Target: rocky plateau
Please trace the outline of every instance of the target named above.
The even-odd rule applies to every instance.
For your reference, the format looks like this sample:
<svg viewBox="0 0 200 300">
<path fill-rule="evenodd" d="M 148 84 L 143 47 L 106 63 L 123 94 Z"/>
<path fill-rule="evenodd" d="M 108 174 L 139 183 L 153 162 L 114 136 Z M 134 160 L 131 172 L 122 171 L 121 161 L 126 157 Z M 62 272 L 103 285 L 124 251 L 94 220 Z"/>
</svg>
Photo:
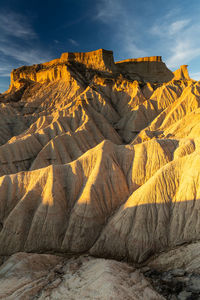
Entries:
<svg viewBox="0 0 200 300">
<path fill-rule="evenodd" d="M 200 299 L 200 82 L 190 79 L 186 65 L 172 73 L 159 56 L 147 57 L 114 62 L 112 51 L 100 49 L 95 51 L 84 53 L 63 53 L 60 58 L 44 63 L 31 66 L 23 66 L 12 71 L 10 88 L 0 96 L 0 299 L 11 300 L 19 299 L 70 300 L 100 299 L 105 300 L 157 300 L 161 299 L 181 300 Z"/>
</svg>

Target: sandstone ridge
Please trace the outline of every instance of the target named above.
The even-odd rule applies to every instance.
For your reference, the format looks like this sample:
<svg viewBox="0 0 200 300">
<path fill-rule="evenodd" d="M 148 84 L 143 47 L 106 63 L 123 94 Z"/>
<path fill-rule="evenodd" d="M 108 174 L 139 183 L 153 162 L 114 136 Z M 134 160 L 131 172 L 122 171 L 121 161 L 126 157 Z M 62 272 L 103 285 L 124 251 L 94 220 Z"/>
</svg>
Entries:
<svg viewBox="0 0 200 300">
<path fill-rule="evenodd" d="M 60 61 L 66 62 L 72 62 L 79 63 L 84 65 L 88 68 L 100 70 L 105 71 L 111 71 L 115 69 L 114 63 L 113 52 L 107 50 L 101 49 L 98 50 L 89 52 L 69 53 L 70 52 L 64 53 L 60 56 Z"/>
<path fill-rule="evenodd" d="M 130 59 L 117 62 L 116 65 L 118 69 L 122 72 L 128 73 L 131 78 L 134 79 L 140 80 L 142 79 L 147 82 L 161 82 L 161 83 L 170 81 L 174 76 L 172 72 L 166 67 L 165 63 L 162 62 L 162 60 L 161 56 L 154 56 L 150 57 L 146 57 L 134 59 Z"/>
<path fill-rule="evenodd" d="M 84 53 L 63 53 L 60 58 L 46 63 L 15 69 L 11 75 L 11 88 L 0 96 L 0 280 L 0 299 L 10 300 L 19 299 L 126 299 L 140 300 L 188 299 L 198 299 L 200 289 L 197 283 L 200 278 L 200 214 L 200 83 L 190 79 L 185 65 L 173 73 L 168 70 L 160 57 L 150 57 L 135 59 L 114 63 L 112 51 L 100 50 Z"/>
<path fill-rule="evenodd" d="M 190 78 L 187 67 L 189 66 L 187 65 L 181 65 L 179 69 L 173 72 L 174 74 L 174 79 L 179 80 L 189 80 Z"/>
<path fill-rule="evenodd" d="M 80 70 L 85 68 L 102 72 L 115 73 L 113 74 L 120 73 L 128 75 L 131 80 L 138 80 L 146 82 L 168 82 L 173 78 L 173 74 L 162 61 L 161 56 L 156 56 L 133 59 L 126 60 L 114 63 L 113 52 L 104 49 L 100 49 L 95 51 L 74 53 L 69 52 L 63 53 L 59 59 L 55 59 L 49 62 L 30 66 L 24 66 L 13 70 L 11 74 L 11 90 L 13 87 L 17 88 L 21 87 L 20 80 L 24 79 L 36 82 L 53 81 L 55 80 L 64 79 L 68 70 L 71 66 L 78 65 Z"/>
</svg>

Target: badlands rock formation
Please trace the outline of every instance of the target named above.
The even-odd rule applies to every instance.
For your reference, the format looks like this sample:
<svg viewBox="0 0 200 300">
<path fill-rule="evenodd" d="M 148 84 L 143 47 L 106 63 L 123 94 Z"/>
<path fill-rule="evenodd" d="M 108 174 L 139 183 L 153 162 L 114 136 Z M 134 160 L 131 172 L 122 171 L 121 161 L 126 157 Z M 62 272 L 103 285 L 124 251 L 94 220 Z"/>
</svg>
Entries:
<svg viewBox="0 0 200 300">
<path fill-rule="evenodd" d="M 128 60 L 114 63 L 112 51 L 100 50 L 84 53 L 62 53 L 61 58 L 42 64 L 22 67 L 12 71 L 10 89 L 0 96 L 0 264 L 0 299 L 185 299 L 197 296 L 200 291 L 199 269 L 200 263 L 199 249 L 200 231 L 200 154 L 200 83 L 190 79 L 185 65 L 173 73 L 168 69 L 159 56 Z"/>
<path fill-rule="evenodd" d="M 135 59 L 129 59 L 117 62 L 116 65 L 118 70 L 123 74 L 128 74 L 129 77 L 133 80 L 135 79 L 144 81 L 149 82 L 154 82 L 156 83 L 161 82 L 163 83 L 171 80 L 174 76 L 172 72 L 166 67 L 165 63 L 162 62 L 162 60 L 161 56 L 155 56 L 151 57 L 146 57 Z"/>
<path fill-rule="evenodd" d="M 104 300 L 111 299 L 117 299 L 121 300 L 128 299 L 136 299 L 141 300 L 145 299 L 154 300 L 164 300 L 164 298 L 154 291 L 151 285 L 138 270 L 129 266 L 125 263 L 121 263 L 113 260 L 100 259 L 84 256 L 68 259 L 53 255 L 41 254 L 34 254 L 16 253 L 0 268 L 0 298 L 3 299 L 47 299 L 51 300 L 60 299 L 64 300 L 75 299 L 100 299 Z"/>
</svg>

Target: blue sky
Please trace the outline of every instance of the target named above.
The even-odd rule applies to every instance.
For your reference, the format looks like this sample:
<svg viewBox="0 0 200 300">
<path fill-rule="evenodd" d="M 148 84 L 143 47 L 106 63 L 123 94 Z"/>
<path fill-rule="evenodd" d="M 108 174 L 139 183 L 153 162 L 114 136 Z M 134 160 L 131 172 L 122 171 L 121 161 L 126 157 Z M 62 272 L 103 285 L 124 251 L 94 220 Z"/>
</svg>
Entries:
<svg viewBox="0 0 200 300">
<path fill-rule="evenodd" d="M 194 0 L 127 0 L 59 0 L 54 1 L 36 0 L 0 0 L 0 92 L 5 91 L 9 86 L 11 70 L 20 66 L 43 62 L 59 57 L 62 52 L 79 52 L 90 51 L 101 48 L 113 50 L 115 60 L 154 55 L 161 55 L 164 61 L 171 70 L 175 70 L 182 64 L 188 64 L 191 77 L 200 80 L 200 0 Z"/>
</svg>

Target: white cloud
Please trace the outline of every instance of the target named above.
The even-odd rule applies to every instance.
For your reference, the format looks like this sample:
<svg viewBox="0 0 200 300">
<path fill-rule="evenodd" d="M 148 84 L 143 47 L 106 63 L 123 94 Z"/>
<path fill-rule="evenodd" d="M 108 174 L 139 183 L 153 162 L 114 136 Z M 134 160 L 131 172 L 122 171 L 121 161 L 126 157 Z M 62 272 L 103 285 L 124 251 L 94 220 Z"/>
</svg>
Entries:
<svg viewBox="0 0 200 300">
<path fill-rule="evenodd" d="M 30 22 L 25 16 L 11 11 L 8 12 L 0 12 L 0 73 L 0 77 L 4 77 L 9 75 L 12 69 L 24 64 L 28 64 L 28 65 L 42 62 L 47 61 L 51 59 L 51 55 L 46 50 L 44 51 L 40 45 L 39 40 L 37 34 L 32 27 Z"/>
<path fill-rule="evenodd" d="M 121 33 L 122 50 L 126 53 L 124 54 L 129 56 L 128 57 L 133 58 L 142 57 L 147 55 L 146 51 L 145 51 L 137 46 L 136 44 L 137 42 L 133 37 L 131 33 L 126 32 L 126 34 Z M 126 57 L 124 58 L 125 60 L 126 58 Z"/>
<path fill-rule="evenodd" d="M 33 48 L 31 47 L 32 46 L 28 47 L 22 45 L 18 45 L 13 43 L 11 45 L 7 44 L 0 44 L 0 52 L 4 54 L 6 56 L 11 57 L 20 63 L 24 63 L 29 64 L 39 63 L 47 61 L 49 59 L 50 55 L 45 51 L 45 56 L 44 54 L 42 50 L 42 49 Z"/>
<path fill-rule="evenodd" d="M 171 25 L 170 23 L 169 29 L 169 31 L 168 29 L 170 35 L 175 35 L 180 33 L 180 31 L 182 31 L 188 24 L 189 26 L 190 20 L 188 19 L 184 20 L 178 20 L 174 22 Z"/>
<path fill-rule="evenodd" d="M 200 79 L 200 72 L 195 72 L 197 73 L 191 73 L 190 76 L 192 79 L 199 81 Z"/>
<path fill-rule="evenodd" d="M 97 13 L 95 17 L 97 19 L 105 23 L 109 23 L 110 21 L 114 22 L 116 18 L 124 13 L 124 9 L 122 5 L 120 0 L 101 0 L 97 5 Z"/>
<path fill-rule="evenodd" d="M 159 45 L 162 51 L 166 54 L 166 58 L 167 58 L 166 62 L 169 68 L 178 68 L 180 65 L 189 63 L 191 60 L 200 56 L 200 40 L 197 38 L 199 34 L 200 28 L 199 24 L 195 24 L 195 22 L 189 18 L 181 19 L 176 16 L 176 20 L 173 14 L 173 17 L 164 18 L 156 21 L 156 22 L 149 30 L 150 34 L 158 38 L 160 43 Z"/>
<path fill-rule="evenodd" d="M 191 40 L 189 39 L 182 40 L 178 39 L 171 50 L 171 54 L 168 58 L 166 62 L 170 68 L 173 68 L 178 67 L 182 64 L 186 64 L 193 59 L 198 57 L 199 55 L 200 57 L 200 45 L 192 45 L 192 38 Z"/>
<path fill-rule="evenodd" d="M 10 72 L 11 70 L 9 65 L 7 66 L 0 67 L 0 77 L 3 77 L 1 76 L 5 77 L 9 77 L 10 76 Z"/>
<path fill-rule="evenodd" d="M 137 57 L 146 56 L 146 51 L 140 47 L 141 36 L 137 34 L 136 22 L 134 17 L 129 12 L 127 7 L 122 0 L 100 0 L 97 6 L 97 12 L 94 20 L 98 20 L 107 25 L 112 29 L 113 39 L 114 43 L 118 42 L 119 46 L 120 56 L 124 55 L 124 60 L 128 57 L 132 58 Z"/>
<path fill-rule="evenodd" d="M 11 36 L 19 38 L 28 39 L 37 37 L 36 36 L 36 34 L 29 23 L 26 17 L 22 15 L 14 13 L 15 12 L 1 12 L 0 15 L 0 27 L 1 35 L 5 37 L 6 36 Z"/>
<path fill-rule="evenodd" d="M 149 32 L 154 35 L 165 38 L 173 38 L 173 36 L 181 33 L 187 26 L 192 21 L 189 19 L 185 19 L 173 21 L 169 20 L 169 18 L 163 18 L 162 20 L 158 20 L 150 29 Z"/>
<path fill-rule="evenodd" d="M 73 39 L 69 38 L 71 39 L 68 39 L 68 40 L 71 44 L 75 46 L 79 46 L 79 43 Z"/>
</svg>

